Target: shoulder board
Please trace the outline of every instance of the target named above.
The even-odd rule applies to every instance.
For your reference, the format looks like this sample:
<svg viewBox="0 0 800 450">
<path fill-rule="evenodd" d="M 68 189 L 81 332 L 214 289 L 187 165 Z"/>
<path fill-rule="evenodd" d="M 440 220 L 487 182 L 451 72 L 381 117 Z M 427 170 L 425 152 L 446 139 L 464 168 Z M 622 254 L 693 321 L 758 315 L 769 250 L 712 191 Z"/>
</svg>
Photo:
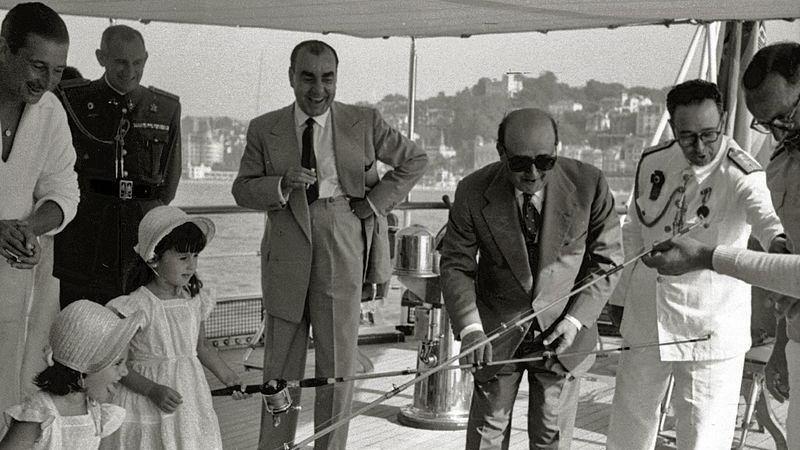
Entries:
<svg viewBox="0 0 800 450">
<path fill-rule="evenodd" d="M 667 149 L 673 145 L 674 141 L 675 140 L 669 140 L 658 145 L 651 147 L 645 149 L 642 153 L 642 157 L 655 153 L 659 151 Z"/>
<path fill-rule="evenodd" d="M 92 81 L 88 79 L 78 78 L 73 78 L 75 79 L 65 80 L 59 83 L 59 87 L 62 89 L 69 89 L 79 87 L 88 86 Z"/>
<path fill-rule="evenodd" d="M 176 101 L 179 101 L 179 96 L 157 88 L 153 86 L 149 86 L 148 88 L 152 93 L 172 99 Z"/>
<path fill-rule="evenodd" d="M 761 170 L 763 170 L 761 166 L 751 155 L 740 149 L 732 147 L 727 150 L 727 158 L 731 160 L 734 164 L 746 174 L 749 174 Z"/>
</svg>

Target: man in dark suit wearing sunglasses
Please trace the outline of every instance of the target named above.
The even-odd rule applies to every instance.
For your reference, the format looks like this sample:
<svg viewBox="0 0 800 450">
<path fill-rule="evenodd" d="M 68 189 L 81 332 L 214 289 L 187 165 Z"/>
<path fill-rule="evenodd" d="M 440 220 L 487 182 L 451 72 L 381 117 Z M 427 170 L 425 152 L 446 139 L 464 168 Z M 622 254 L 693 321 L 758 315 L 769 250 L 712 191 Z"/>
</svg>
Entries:
<svg viewBox="0 0 800 450">
<path fill-rule="evenodd" d="M 511 112 L 499 126 L 497 148 L 501 159 L 464 178 L 458 185 L 442 247 L 441 274 L 445 304 L 463 349 L 485 341 L 487 335 L 531 311 L 541 311 L 582 283 L 594 279 L 593 273 L 607 271 L 622 262 L 621 234 L 612 196 L 601 170 L 575 160 L 556 156 L 558 137 L 556 122 L 544 112 L 534 108 Z M 553 357 L 543 361 L 484 367 L 476 371 L 466 444 L 467 449 L 507 448 L 511 429 L 511 413 L 522 375 L 527 369 L 530 388 L 528 431 L 531 449 L 569 449 L 579 394 L 579 378 L 592 364 L 595 357 L 584 355 Z M 557 303 L 533 320 L 470 353 L 461 363 L 485 362 L 534 356 L 549 348 L 558 354 L 592 351 L 597 339 L 596 321 L 618 278 L 612 275 L 566 300 Z"/>
</svg>

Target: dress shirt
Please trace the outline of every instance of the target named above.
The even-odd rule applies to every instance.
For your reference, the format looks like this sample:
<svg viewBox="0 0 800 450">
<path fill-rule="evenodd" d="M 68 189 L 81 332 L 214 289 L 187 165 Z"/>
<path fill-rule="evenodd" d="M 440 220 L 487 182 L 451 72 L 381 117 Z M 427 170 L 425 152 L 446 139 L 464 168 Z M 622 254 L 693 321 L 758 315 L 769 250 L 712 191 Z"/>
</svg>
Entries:
<svg viewBox="0 0 800 450">
<path fill-rule="evenodd" d="M 313 117 L 314 123 L 314 150 L 316 161 L 316 173 L 319 192 L 319 198 L 333 197 L 345 194 L 340 186 L 336 164 L 333 142 L 332 127 L 329 107 L 323 114 Z M 295 102 L 294 109 L 294 115 L 295 131 L 298 143 L 302 142 L 302 135 L 306 125 L 306 121 L 310 116 L 301 110 Z M 282 190 L 280 196 L 283 203 L 287 200 Z"/>
</svg>

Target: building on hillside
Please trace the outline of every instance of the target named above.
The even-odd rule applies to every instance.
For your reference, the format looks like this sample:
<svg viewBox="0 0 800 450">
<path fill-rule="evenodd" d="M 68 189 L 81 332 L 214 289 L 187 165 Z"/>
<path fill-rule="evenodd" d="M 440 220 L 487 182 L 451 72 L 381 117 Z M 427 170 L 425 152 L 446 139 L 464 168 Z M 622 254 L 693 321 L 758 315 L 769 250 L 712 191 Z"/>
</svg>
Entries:
<svg viewBox="0 0 800 450">
<path fill-rule="evenodd" d="M 483 78 L 479 80 L 477 84 L 473 89 L 473 95 L 480 96 L 499 96 L 511 98 L 515 96 L 523 90 L 523 74 L 514 72 L 510 72 L 503 75 L 502 79 L 498 80 Z"/>
<path fill-rule="evenodd" d="M 664 104 L 651 104 L 638 108 L 636 120 L 636 129 L 635 134 L 638 136 L 653 136 L 656 131 L 665 109 Z"/>
<path fill-rule="evenodd" d="M 611 126 L 610 120 L 608 112 L 597 111 L 587 115 L 586 119 L 585 132 L 596 133 L 603 132 L 609 130 Z"/>
<path fill-rule="evenodd" d="M 583 105 L 579 103 L 569 100 L 563 99 L 549 105 L 548 110 L 553 116 L 559 117 L 568 112 L 575 112 L 583 110 Z"/>
</svg>

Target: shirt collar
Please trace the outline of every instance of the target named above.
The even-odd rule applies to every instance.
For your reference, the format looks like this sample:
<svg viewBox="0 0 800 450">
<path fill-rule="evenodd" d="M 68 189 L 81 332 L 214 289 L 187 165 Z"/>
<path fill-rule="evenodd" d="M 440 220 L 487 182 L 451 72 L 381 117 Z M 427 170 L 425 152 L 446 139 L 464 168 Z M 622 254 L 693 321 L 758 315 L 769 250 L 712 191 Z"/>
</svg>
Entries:
<svg viewBox="0 0 800 450">
<path fill-rule="evenodd" d="M 722 140 L 716 156 L 710 163 L 703 166 L 699 166 L 689 165 L 698 183 L 702 183 L 718 166 L 720 162 L 726 155 L 728 148 L 728 137 L 724 135 L 720 137 Z"/>
<path fill-rule="evenodd" d="M 121 96 L 125 96 L 127 94 L 118 90 L 111 85 L 107 78 L 107 76 L 104 72 L 103 79 L 104 81 L 109 88 L 114 92 Z"/>
<path fill-rule="evenodd" d="M 541 210 L 542 204 L 543 202 L 544 188 L 543 188 L 532 194 L 532 198 L 531 200 L 535 207 L 536 206 L 538 210 Z M 519 205 L 521 205 L 523 200 L 523 192 L 516 188 L 514 188 L 515 193 L 515 197 L 517 200 Z"/>
<path fill-rule="evenodd" d="M 294 117 L 296 128 L 304 127 L 306 121 L 310 116 L 305 113 L 295 102 L 293 106 L 294 113 Z M 330 108 L 328 108 L 323 114 L 313 117 L 316 124 L 321 127 L 324 128 L 327 122 L 328 118 L 330 114 Z"/>
</svg>

